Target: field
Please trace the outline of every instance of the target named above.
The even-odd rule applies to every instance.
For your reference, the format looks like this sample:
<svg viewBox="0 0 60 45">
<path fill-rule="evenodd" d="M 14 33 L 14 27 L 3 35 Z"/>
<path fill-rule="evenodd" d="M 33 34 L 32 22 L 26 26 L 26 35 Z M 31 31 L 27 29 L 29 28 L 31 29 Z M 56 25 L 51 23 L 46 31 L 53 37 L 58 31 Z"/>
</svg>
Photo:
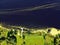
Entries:
<svg viewBox="0 0 60 45">
<path fill-rule="evenodd" d="M 0 45 L 60 45 L 60 35 L 55 36 L 55 37 L 48 33 L 47 34 L 43 32 L 32 33 L 27 31 L 25 33 L 24 31 L 21 37 L 21 30 L 15 30 L 17 29 L 12 30 L 14 29 L 9 29 L 2 27 L 0 27 Z M 19 32 L 19 36 L 18 34 Z"/>
</svg>

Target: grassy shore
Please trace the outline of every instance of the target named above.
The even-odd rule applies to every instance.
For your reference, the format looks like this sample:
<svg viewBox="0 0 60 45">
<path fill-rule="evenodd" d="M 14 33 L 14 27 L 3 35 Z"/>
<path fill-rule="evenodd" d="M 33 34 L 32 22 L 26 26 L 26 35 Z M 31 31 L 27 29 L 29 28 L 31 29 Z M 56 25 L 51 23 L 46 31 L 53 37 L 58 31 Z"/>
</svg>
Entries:
<svg viewBox="0 0 60 45">
<path fill-rule="evenodd" d="M 15 29 L 13 30 L 13 28 L 10 28 L 10 29 L 9 28 L 4 28 L 4 27 L 0 26 L 0 45 L 59 45 L 60 44 L 60 34 L 59 33 L 58 34 L 56 33 L 57 35 L 55 35 L 54 36 L 51 33 L 47 31 L 47 33 L 45 32 L 47 29 L 33 29 L 33 30 L 31 30 L 31 31 L 29 30 L 29 31 L 26 29 L 27 31 L 24 31 L 23 35 L 21 36 L 21 29 Z M 19 35 L 18 35 L 18 32 L 19 32 Z M 36 32 L 34 33 L 34 31 Z M 53 28 L 53 29 L 55 29 Z M 39 30 L 41 30 L 39 31 Z M 57 32 L 59 32 L 57 31 Z M 13 37 L 15 37 L 13 38 Z M 29 31 L 30 31 L 30 32 Z"/>
</svg>

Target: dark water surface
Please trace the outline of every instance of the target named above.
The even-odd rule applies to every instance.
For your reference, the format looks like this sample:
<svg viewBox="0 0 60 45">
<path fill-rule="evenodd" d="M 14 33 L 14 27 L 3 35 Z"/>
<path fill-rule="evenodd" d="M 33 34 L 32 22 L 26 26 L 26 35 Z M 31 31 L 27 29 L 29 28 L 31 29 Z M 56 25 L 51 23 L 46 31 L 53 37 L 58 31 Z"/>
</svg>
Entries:
<svg viewBox="0 0 60 45">
<path fill-rule="evenodd" d="M 28 25 L 33 26 L 39 26 L 37 27 L 42 26 L 53 27 L 60 28 L 60 10 L 48 9 L 43 9 L 45 10 L 40 10 L 28 12 L 16 13 L 12 15 L 6 14 L 8 15 L 0 15 L 0 22 L 3 22 L 7 24 L 17 25 L 21 25 L 30 26 Z"/>
<path fill-rule="evenodd" d="M 18 12 L 20 13 L 9 14 L 5 15 L 4 13 L 4 15 L 0 14 L 0 22 L 8 24 L 19 25 L 23 25 L 30 26 L 28 25 L 33 26 L 38 26 L 38 27 L 42 26 L 43 28 L 43 26 L 52 27 L 60 28 L 60 10 L 58 10 L 57 11 L 55 7 L 55 9 L 51 8 L 49 9 L 45 9 L 33 11 L 25 12 L 20 12 L 22 13 Z M 38 6 L 50 3 L 60 3 L 60 1 L 58 0 L 32 0 L 34 1 L 30 0 L 0 0 L 0 9 L 13 9 L 20 8 L 21 9 L 31 7 Z M 58 9 L 59 8 L 60 9 L 59 7 L 60 7 L 60 6 L 58 7 L 56 8 Z"/>
</svg>

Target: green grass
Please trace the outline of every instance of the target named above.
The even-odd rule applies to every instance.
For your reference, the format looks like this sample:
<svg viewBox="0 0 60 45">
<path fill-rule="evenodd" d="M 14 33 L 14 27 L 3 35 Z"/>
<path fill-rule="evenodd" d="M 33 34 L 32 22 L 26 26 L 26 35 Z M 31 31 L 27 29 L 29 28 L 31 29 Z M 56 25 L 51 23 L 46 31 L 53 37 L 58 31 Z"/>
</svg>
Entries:
<svg viewBox="0 0 60 45">
<path fill-rule="evenodd" d="M 44 40 L 44 36 L 39 34 L 40 33 L 32 34 L 24 33 L 25 37 L 25 38 L 24 40 L 22 36 L 21 38 L 18 34 L 15 35 L 17 39 L 17 41 L 16 45 L 22 45 L 25 40 L 25 44 L 23 45 L 54 45 L 54 37 L 52 37 L 48 35 L 45 36 L 45 38 Z M 0 31 L 2 31 L 1 35 L 0 36 L 0 37 L 5 36 L 3 37 L 7 37 L 8 31 L 9 30 L 3 29 L 3 32 L 1 28 Z M 1 44 L 2 45 L 7 45 L 7 43 L 5 39 L 4 41 L 0 42 Z M 17 33 L 18 33 L 18 32 L 17 31 Z M 9 45 L 9 44 L 8 43 L 8 45 Z"/>
<path fill-rule="evenodd" d="M 25 37 L 25 39 L 23 41 L 23 38 L 17 35 L 16 36 L 17 40 L 17 44 L 15 45 L 20 45 L 24 43 L 22 42 L 25 41 L 25 45 L 44 45 L 44 41 L 45 41 L 43 37 L 43 36 L 36 34 L 27 34 L 26 32 Z M 2 42 L 2 45 L 7 45 L 6 40 Z M 4 34 L 6 37 L 7 35 L 8 30 L 6 33 L 6 30 L 3 34 L 2 32 L 2 36 Z M 49 41 L 50 41 L 50 40 L 49 39 Z"/>
<path fill-rule="evenodd" d="M 46 45 L 54 45 L 54 38 L 49 36 L 50 35 L 46 35 L 45 42 Z"/>
<path fill-rule="evenodd" d="M 44 38 L 42 36 L 34 35 L 26 35 L 26 40 L 25 38 L 26 45 L 44 45 Z"/>
<path fill-rule="evenodd" d="M 29 34 L 31 35 L 25 34 L 25 39 L 23 40 L 24 39 L 20 38 L 20 36 L 16 35 L 17 39 L 17 45 L 20 45 L 24 43 L 22 42 L 25 41 L 25 45 L 44 45 L 44 40 L 43 36 L 35 35 Z"/>
<path fill-rule="evenodd" d="M 23 42 L 22 38 L 19 37 L 21 36 L 16 35 L 17 39 L 17 45 L 21 45 Z"/>
<path fill-rule="evenodd" d="M 44 45 L 44 40 L 43 36 L 42 36 L 35 34 L 27 34 L 27 32 L 25 35 L 25 39 L 23 41 L 23 38 L 17 35 L 16 34 L 17 41 L 17 45 L 20 45 L 24 43 L 22 42 L 25 41 L 25 45 Z M 2 45 L 7 45 L 6 40 L 2 42 Z M 3 34 L 7 35 L 6 34 L 8 31 Z"/>
</svg>

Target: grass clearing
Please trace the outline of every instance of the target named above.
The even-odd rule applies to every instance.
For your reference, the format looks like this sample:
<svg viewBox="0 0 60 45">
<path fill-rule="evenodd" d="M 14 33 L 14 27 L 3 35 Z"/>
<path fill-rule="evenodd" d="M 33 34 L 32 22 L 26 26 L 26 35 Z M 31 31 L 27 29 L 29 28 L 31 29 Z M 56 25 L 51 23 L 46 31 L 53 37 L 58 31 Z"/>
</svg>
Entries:
<svg viewBox="0 0 60 45">
<path fill-rule="evenodd" d="M 26 35 L 26 40 L 25 38 L 26 44 L 27 45 L 44 45 L 44 38 L 42 36 L 32 35 Z"/>
<path fill-rule="evenodd" d="M 39 33 L 41 32 L 33 33 L 29 34 L 28 32 L 23 33 L 25 37 L 24 40 L 22 36 L 21 38 L 21 31 L 19 30 L 15 32 L 17 32 L 17 34 L 14 33 L 14 30 L 10 36 L 13 35 L 16 37 L 17 42 L 15 42 L 16 44 L 17 45 L 54 45 L 54 38 L 55 37 L 51 36 L 51 34 L 47 33 L 46 36 L 44 32 Z M 10 30 L 0 28 L 0 44 L 3 45 L 14 45 L 12 44 L 7 44 L 8 36 L 7 35 L 9 34 L 7 33 L 12 31 Z M 59 43 L 56 44 L 59 45 L 60 43 L 60 42 L 58 42 L 60 40 L 60 37 L 58 35 L 59 39 L 58 37 L 56 41 Z M 5 40 L 1 39 L 1 37 L 5 37 L 6 39 Z M 12 42 L 15 40 L 11 39 Z M 19 31 L 20 35 L 18 35 L 18 33 Z M 45 39 L 44 37 L 45 35 Z M 35 31 L 36 31 L 36 30 L 35 29 Z M 41 33 L 42 33 L 42 34 L 41 35 Z M 9 41 L 10 41 L 10 40 L 9 39 Z M 24 41 L 24 44 L 23 43 Z M 55 43 L 56 43 L 56 42 L 55 41 Z"/>
</svg>

